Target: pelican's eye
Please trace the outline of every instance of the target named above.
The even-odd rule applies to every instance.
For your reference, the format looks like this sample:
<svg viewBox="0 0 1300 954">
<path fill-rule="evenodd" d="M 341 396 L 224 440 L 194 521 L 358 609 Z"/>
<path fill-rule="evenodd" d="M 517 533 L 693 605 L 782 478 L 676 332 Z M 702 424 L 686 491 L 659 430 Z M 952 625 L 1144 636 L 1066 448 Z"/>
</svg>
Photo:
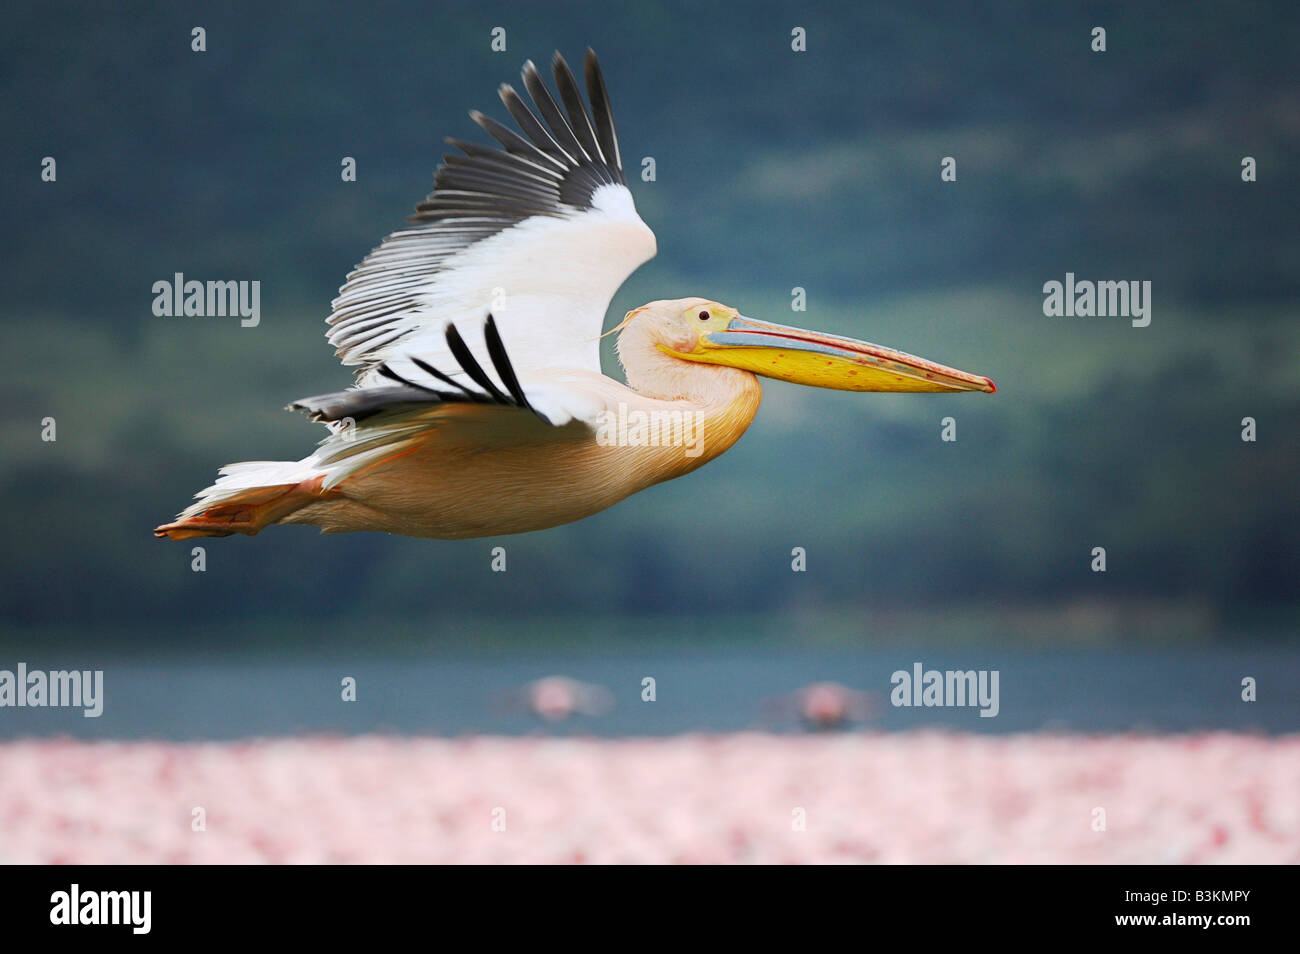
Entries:
<svg viewBox="0 0 1300 954">
<path fill-rule="evenodd" d="M 709 320 L 711 316 L 710 312 L 706 310 L 699 311 L 698 317 L 700 321 L 705 321 Z"/>
</svg>

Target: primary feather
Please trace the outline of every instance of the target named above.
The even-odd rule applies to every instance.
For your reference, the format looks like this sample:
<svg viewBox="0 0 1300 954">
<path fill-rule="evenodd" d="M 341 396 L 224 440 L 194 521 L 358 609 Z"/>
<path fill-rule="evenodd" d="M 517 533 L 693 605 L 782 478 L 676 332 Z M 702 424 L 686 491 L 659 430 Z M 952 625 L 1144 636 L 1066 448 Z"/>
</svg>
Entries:
<svg viewBox="0 0 1300 954">
<path fill-rule="evenodd" d="M 563 111 L 530 61 L 522 71 L 531 105 L 508 84 L 500 88 L 501 99 L 519 127 L 519 133 L 475 111 L 471 117 L 500 144 L 497 148 L 449 140 L 463 155 L 447 155 L 436 173 L 434 191 L 418 206 L 409 226 L 389 236 L 351 274 L 334 302 L 328 339 L 345 365 L 360 365 L 357 382 L 360 387 L 391 386 L 382 367 L 415 385 L 428 378 L 419 362 L 444 370 L 467 387 L 488 392 L 507 382 L 476 380 L 448 343 L 447 327 L 453 323 L 480 365 L 493 366 L 482 330 L 491 312 L 521 387 L 550 369 L 579 369 L 599 373 L 599 337 L 611 298 L 629 274 L 656 253 L 654 234 L 638 216 L 624 176 L 608 96 L 596 57 L 588 50 L 585 65 L 590 111 L 567 64 L 557 52 L 552 68 Z M 557 422 L 574 416 L 561 399 L 551 410 Z"/>
</svg>

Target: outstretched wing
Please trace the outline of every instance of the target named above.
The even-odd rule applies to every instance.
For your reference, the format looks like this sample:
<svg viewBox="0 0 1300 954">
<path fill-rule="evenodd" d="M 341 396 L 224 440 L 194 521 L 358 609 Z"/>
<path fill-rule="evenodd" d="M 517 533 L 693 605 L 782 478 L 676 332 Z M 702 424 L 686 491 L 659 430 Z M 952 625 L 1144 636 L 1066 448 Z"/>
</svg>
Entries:
<svg viewBox="0 0 1300 954">
<path fill-rule="evenodd" d="M 479 366 L 496 368 L 482 332 L 490 312 L 523 388 L 540 372 L 561 369 L 599 372 L 599 337 L 610 300 L 628 275 L 656 253 L 655 236 L 637 214 L 624 175 L 608 96 L 595 54 L 588 49 L 584 66 L 590 111 L 571 71 L 558 52 L 552 64 L 558 103 L 530 61 L 521 74 L 532 106 L 506 84 L 499 95 L 520 128 L 518 133 L 475 111 L 469 115 L 500 144 L 498 148 L 447 140 L 464 154 L 446 156 L 436 175 L 434 192 L 418 206 L 409 226 L 391 235 L 352 272 L 333 304 L 328 339 L 345 365 L 359 365 L 357 385 L 364 388 L 402 386 L 446 387 L 426 370 L 446 367 L 459 388 L 491 395 L 484 382 L 467 373 L 464 357 L 453 352 L 446 329 L 453 323 Z M 571 417 L 561 401 L 538 411 L 557 424 Z M 501 393 L 509 393 L 506 381 L 489 382 Z"/>
</svg>

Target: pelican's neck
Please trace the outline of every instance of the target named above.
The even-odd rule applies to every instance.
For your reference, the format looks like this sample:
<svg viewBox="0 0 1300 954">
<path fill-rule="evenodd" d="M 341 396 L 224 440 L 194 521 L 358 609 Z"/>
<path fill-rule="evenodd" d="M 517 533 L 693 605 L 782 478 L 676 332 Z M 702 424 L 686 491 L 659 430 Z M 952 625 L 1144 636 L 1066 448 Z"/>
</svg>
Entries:
<svg viewBox="0 0 1300 954">
<path fill-rule="evenodd" d="M 672 410 L 688 411 L 697 415 L 705 437 L 703 455 L 680 462 L 672 476 L 691 470 L 722 453 L 733 445 L 750 425 L 761 403 L 761 387 L 755 375 L 742 369 L 696 362 L 675 357 L 660 350 L 645 335 L 629 334 L 636 326 L 631 326 L 619 337 L 618 354 L 625 371 L 629 387 L 645 397 L 672 406 Z"/>
<path fill-rule="evenodd" d="M 628 386 L 645 396 L 665 401 L 690 403 L 702 410 L 723 408 L 754 393 L 761 393 L 756 377 L 752 373 L 737 368 L 701 363 L 675 357 L 661 350 L 642 327 L 634 324 L 626 328 L 618 339 L 617 353 L 626 375 Z"/>
</svg>

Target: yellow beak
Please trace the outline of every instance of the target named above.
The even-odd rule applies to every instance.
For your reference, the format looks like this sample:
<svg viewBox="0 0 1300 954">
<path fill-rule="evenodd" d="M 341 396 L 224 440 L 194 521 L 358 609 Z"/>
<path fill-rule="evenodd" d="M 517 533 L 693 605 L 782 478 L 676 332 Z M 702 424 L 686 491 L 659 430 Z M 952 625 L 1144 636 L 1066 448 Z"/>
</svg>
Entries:
<svg viewBox="0 0 1300 954">
<path fill-rule="evenodd" d="M 992 380 L 871 343 L 737 316 L 722 330 L 702 333 L 693 353 L 673 352 L 674 356 L 700 362 L 741 368 L 756 374 L 798 384 L 842 390 L 877 392 L 914 392 L 997 391 Z"/>
</svg>

